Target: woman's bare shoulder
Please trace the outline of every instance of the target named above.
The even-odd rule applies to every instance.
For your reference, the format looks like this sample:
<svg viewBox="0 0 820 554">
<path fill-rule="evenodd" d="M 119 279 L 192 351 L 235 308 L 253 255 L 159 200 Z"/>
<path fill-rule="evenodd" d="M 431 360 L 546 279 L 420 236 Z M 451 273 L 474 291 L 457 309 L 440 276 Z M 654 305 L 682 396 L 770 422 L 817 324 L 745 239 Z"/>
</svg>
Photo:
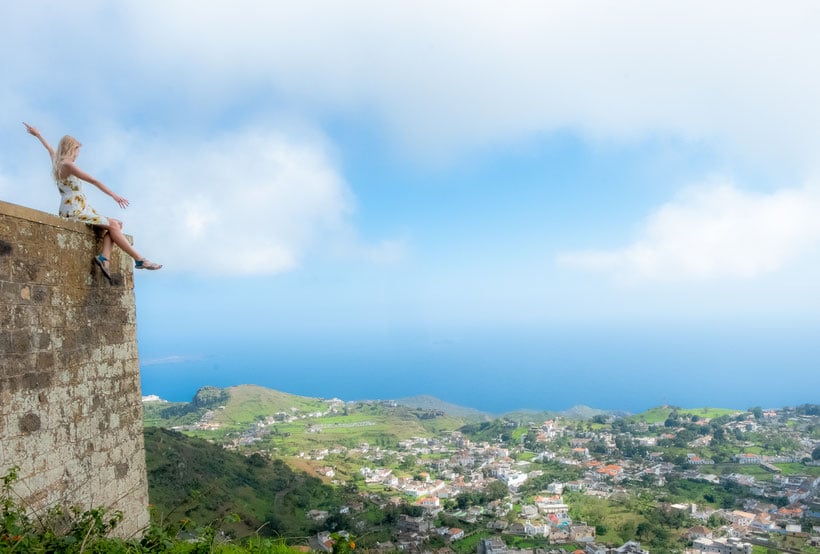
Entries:
<svg viewBox="0 0 820 554">
<path fill-rule="evenodd" d="M 60 164 L 60 168 L 58 176 L 61 180 L 69 177 L 76 174 L 79 169 L 73 162 L 67 160 Z"/>
</svg>

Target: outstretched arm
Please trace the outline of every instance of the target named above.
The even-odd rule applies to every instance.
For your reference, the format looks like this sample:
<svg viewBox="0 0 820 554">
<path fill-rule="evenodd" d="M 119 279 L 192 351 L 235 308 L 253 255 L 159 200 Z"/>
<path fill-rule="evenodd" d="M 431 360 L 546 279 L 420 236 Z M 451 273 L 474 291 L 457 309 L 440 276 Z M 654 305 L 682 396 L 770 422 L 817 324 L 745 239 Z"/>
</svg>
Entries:
<svg viewBox="0 0 820 554">
<path fill-rule="evenodd" d="M 43 138 L 38 129 L 24 122 L 23 123 L 29 133 L 37 138 L 47 150 L 52 160 L 54 159 L 55 151 L 47 141 Z"/>
<path fill-rule="evenodd" d="M 124 209 L 129 205 L 129 201 L 125 198 L 115 193 L 104 184 L 89 174 L 81 170 L 72 162 L 65 161 L 62 166 L 63 170 L 72 175 L 95 186 L 107 195 L 111 196 L 120 207 Z"/>
</svg>

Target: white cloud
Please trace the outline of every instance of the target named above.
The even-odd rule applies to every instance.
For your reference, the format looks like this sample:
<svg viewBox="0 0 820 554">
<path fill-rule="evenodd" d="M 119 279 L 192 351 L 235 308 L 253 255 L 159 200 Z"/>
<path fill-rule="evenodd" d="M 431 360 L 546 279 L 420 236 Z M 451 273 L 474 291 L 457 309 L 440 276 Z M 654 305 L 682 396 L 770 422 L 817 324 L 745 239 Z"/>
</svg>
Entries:
<svg viewBox="0 0 820 554">
<path fill-rule="evenodd" d="M 820 143 L 820 110 L 814 101 L 820 93 L 820 76 L 807 62 L 807 53 L 820 50 L 820 7 L 809 0 L 781 4 L 739 2 L 623 2 L 527 1 L 507 4 L 432 0 L 401 4 L 362 0 L 342 3 L 330 2 L 208 4 L 169 2 L 158 5 L 132 4 L 127 17 L 143 57 L 142 63 L 156 74 L 172 72 L 193 87 L 207 86 L 215 94 L 230 95 L 247 84 L 272 88 L 286 101 L 332 110 L 357 110 L 366 106 L 389 126 L 399 141 L 427 154 L 529 136 L 534 133 L 571 128 L 594 138 L 624 140 L 662 133 L 710 143 L 732 154 L 812 163 Z"/>
<path fill-rule="evenodd" d="M 372 117 L 391 130 L 395 140 L 418 155 L 446 155 L 463 149 L 567 129 L 597 140 L 638 140 L 660 134 L 683 138 L 745 159 L 783 162 L 818 171 L 815 152 L 820 148 L 820 75 L 812 65 L 810 53 L 820 51 L 820 6 L 812 0 L 779 3 L 695 0 L 691 2 L 532 0 L 503 5 L 493 1 L 421 0 L 407 4 L 366 0 L 275 3 L 262 1 L 216 2 L 134 0 L 111 5 L 94 1 L 73 1 L 67 9 L 16 3 L 0 28 L 0 60 L 6 62 L 9 89 L 41 99 L 56 95 L 61 105 L 73 106 L 79 96 L 93 103 L 94 110 L 80 111 L 80 120 L 115 111 L 151 118 L 151 107 L 167 99 L 183 114 L 208 114 L 267 97 L 288 109 Z M 65 35 L 71 38 L 67 64 L 50 43 L 29 37 Z M 50 91 L 34 84 L 45 74 L 55 87 Z M 5 105 L 19 106 L 13 94 L 0 93 Z"/>
<path fill-rule="evenodd" d="M 618 249 L 564 253 L 557 258 L 561 265 L 611 273 L 619 279 L 631 282 L 662 281 L 704 281 L 718 279 L 747 279 L 782 270 L 806 255 L 812 255 L 820 244 L 820 190 L 813 187 L 782 189 L 769 194 L 746 192 L 726 181 L 717 181 L 708 184 L 689 188 L 651 214 L 642 225 L 638 237 L 632 244 Z"/>
<path fill-rule="evenodd" d="M 320 142 L 296 139 L 275 132 L 250 129 L 188 144 L 148 141 L 143 137 L 131 136 L 131 150 L 121 169 L 120 192 L 132 200 L 132 206 L 124 215 L 126 230 L 135 236 L 135 245 L 142 254 L 165 263 L 168 269 L 219 274 L 274 274 L 295 268 L 309 251 L 335 241 L 335 235 L 351 235 L 349 219 L 353 205 L 352 196 L 331 157 Z"/>
<path fill-rule="evenodd" d="M 164 357 L 144 359 L 139 362 L 141 366 L 163 365 L 183 363 L 198 361 L 202 361 L 206 359 L 206 356 L 196 355 L 170 355 Z"/>
</svg>

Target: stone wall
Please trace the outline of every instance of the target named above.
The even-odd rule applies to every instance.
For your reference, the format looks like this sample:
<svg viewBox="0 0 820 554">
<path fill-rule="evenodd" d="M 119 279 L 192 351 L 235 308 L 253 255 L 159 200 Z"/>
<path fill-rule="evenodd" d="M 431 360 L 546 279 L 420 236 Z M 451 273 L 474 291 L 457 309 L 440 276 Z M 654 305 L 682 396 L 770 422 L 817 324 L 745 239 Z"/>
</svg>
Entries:
<svg viewBox="0 0 820 554">
<path fill-rule="evenodd" d="M 103 507 L 123 511 L 125 518 L 115 533 L 124 537 L 139 535 L 148 522 L 148 498 L 142 426 L 142 409 L 136 333 L 136 318 L 132 261 L 116 249 L 110 264 L 115 284 L 108 283 L 92 260 L 101 247 L 101 235 L 93 227 L 0 201 L 0 476 L 13 466 L 19 466 L 20 479 L 14 489 L 27 507 L 37 514 L 54 505 L 78 506 L 83 509 Z"/>
</svg>

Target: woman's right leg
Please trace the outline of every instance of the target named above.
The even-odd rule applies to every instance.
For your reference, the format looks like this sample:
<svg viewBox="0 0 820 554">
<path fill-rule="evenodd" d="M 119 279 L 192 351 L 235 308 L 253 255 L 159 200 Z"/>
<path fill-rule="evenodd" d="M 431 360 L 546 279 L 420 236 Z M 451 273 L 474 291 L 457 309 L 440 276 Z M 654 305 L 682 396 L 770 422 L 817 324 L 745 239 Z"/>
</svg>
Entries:
<svg viewBox="0 0 820 554">
<path fill-rule="evenodd" d="M 122 232 L 122 223 L 117 220 L 109 218 L 109 225 L 99 225 L 108 231 L 107 237 L 104 237 L 104 242 L 103 246 L 105 247 L 105 239 L 109 237 L 111 241 L 119 247 L 136 261 L 142 260 L 143 258 L 134 248 Z"/>
</svg>

